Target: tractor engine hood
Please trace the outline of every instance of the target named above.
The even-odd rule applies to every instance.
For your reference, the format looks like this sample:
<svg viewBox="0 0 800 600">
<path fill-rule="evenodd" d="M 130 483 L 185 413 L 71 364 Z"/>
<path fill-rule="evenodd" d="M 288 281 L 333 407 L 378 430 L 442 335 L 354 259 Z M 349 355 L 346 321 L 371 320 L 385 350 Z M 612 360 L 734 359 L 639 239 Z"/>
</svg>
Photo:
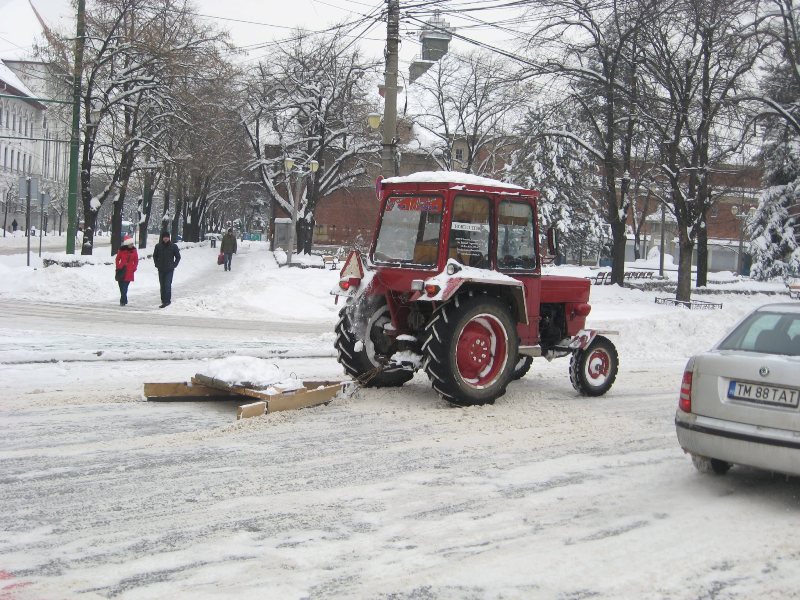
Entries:
<svg viewBox="0 0 800 600">
<path fill-rule="evenodd" d="M 554 303 L 558 304 L 567 303 L 588 303 L 589 301 L 591 283 L 588 279 L 577 277 L 549 275 L 543 275 L 541 278 L 541 292 L 540 303 Z"/>
</svg>

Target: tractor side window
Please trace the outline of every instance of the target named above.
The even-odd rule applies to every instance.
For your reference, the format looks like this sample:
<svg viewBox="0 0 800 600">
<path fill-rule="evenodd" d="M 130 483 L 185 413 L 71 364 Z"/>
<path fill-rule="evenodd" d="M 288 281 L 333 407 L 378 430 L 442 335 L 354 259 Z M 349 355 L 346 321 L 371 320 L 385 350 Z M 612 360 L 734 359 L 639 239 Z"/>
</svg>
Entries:
<svg viewBox="0 0 800 600">
<path fill-rule="evenodd" d="M 453 203 L 452 220 L 449 241 L 449 257 L 455 259 L 463 265 L 479 268 L 490 269 L 489 254 L 490 226 L 490 204 L 488 199 L 465 196 L 455 196 Z"/>
<path fill-rule="evenodd" d="M 536 255 L 534 241 L 534 223 L 532 207 L 527 203 L 503 201 L 499 204 L 497 241 L 498 269 L 510 269 L 531 270 L 536 267 Z"/>
<path fill-rule="evenodd" d="M 381 262 L 396 262 L 427 266 L 435 265 L 437 261 L 442 216 L 443 202 L 441 198 L 429 197 L 390 197 L 386 203 L 373 256 L 374 260 Z"/>
</svg>

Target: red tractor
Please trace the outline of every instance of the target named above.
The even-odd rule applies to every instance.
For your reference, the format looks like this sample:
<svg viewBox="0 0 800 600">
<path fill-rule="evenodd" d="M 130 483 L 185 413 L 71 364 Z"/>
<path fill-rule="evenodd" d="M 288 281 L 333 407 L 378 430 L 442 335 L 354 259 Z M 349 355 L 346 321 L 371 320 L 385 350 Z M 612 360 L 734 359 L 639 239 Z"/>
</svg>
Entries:
<svg viewBox="0 0 800 600">
<path fill-rule="evenodd" d="M 347 373 L 365 385 L 376 387 L 402 386 L 420 367 L 427 373 L 435 390 L 449 402 L 464 406 L 492 403 L 505 392 L 508 384 L 526 374 L 534 357 L 554 358 L 571 355 L 569 374 L 574 388 L 583 395 L 600 396 L 611 388 L 618 370 L 618 353 L 610 340 L 584 327 L 590 309 L 588 279 L 541 274 L 537 212 L 538 192 L 471 175 L 444 173 L 420 173 L 377 181 L 380 216 L 366 262 L 354 251 L 341 270 L 339 286 L 331 293 L 348 298 L 336 327 L 338 359 Z M 555 254 L 553 231 L 548 231 L 548 247 Z"/>
</svg>

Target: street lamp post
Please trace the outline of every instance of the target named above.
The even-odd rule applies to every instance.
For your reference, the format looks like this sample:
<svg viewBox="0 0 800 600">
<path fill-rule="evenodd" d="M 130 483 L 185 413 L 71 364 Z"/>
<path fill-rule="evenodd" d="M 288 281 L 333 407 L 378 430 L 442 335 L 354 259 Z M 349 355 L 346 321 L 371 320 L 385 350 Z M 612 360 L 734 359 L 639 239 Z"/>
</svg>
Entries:
<svg viewBox="0 0 800 600">
<path fill-rule="evenodd" d="M 301 170 L 298 175 L 300 176 L 298 189 L 294 190 L 292 186 L 291 174 L 296 162 L 290 157 L 284 158 L 284 166 L 286 173 L 286 186 L 290 202 L 292 206 L 291 217 L 291 223 L 287 253 L 287 266 L 290 266 L 296 242 L 296 233 L 298 217 L 298 202 L 303 190 L 303 185 L 306 175 L 316 173 L 319 168 L 319 162 L 315 160 L 311 160 L 307 171 Z"/>
</svg>

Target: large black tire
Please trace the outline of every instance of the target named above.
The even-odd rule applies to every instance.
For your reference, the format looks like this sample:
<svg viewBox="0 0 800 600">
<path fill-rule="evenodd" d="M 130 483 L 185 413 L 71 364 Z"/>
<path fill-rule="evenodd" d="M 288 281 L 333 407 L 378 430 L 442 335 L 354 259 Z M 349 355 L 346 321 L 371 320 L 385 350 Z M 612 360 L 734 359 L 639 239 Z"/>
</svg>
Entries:
<svg viewBox="0 0 800 600">
<path fill-rule="evenodd" d="M 394 340 L 385 335 L 383 325 L 390 320 L 388 308 L 383 301 L 372 301 L 354 305 L 345 306 L 340 312 L 340 318 L 335 328 L 336 336 L 335 347 L 338 352 L 338 361 L 343 367 L 346 373 L 367 387 L 399 387 L 414 377 L 413 371 L 402 369 L 384 370 L 384 360 L 389 358 L 393 352 Z"/>
<path fill-rule="evenodd" d="M 516 381 L 516 380 L 520 379 L 526 375 L 529 371 L 532 365 L 533 359 L 531 356 L 519 355 L 512 376 L 512 380 Z"/>
<path fill-rule="evenodd" d="M 606 393 L 612 386 L 617 375 L 619 363 L 618 354 L 614 345 L 610 340 L 602 336 L 597 336 L 587 348 L 575 351 L 571 358 L 569 372 L 571 382 L 576 391 L 586 396 L 600 396 Z"/>
<path fill-rule="evenodd" d="M 423 350 L 423 367 L 431 380 L 434 389 L 446 400 L 460 406 L 491 404 L 495 399 L 504 394 L 513 374 L 517 359 L 518 341 L 516 323 L 510 316 L 510 307 L 500 299 L 484 294 L 473 294 L 457 296 L 451 301 L 438 308 L 425 328 Z"/>
</svg>

